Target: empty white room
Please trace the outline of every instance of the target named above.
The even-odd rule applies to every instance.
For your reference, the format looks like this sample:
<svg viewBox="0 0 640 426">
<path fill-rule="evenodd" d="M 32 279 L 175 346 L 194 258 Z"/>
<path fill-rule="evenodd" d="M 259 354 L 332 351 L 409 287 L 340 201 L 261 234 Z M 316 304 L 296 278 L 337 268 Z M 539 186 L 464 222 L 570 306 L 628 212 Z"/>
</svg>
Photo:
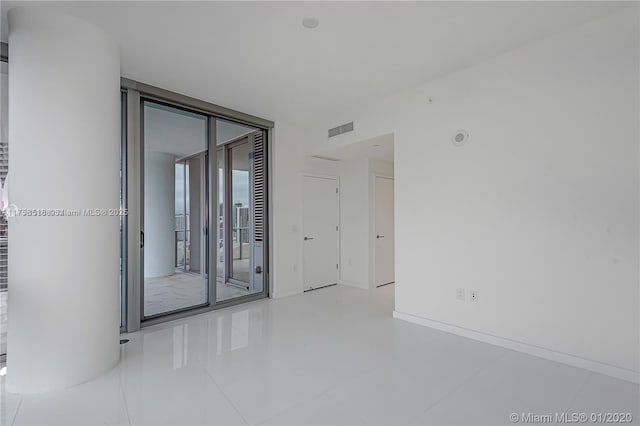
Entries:
<svg viewBox="0 0 640 426">
<path fill-rule="evenodd" d="M 413 425 L 640 424 L 640 3 L 627 1 L 6 1 L 0 3 L 0 425 Z"/>
</svg>

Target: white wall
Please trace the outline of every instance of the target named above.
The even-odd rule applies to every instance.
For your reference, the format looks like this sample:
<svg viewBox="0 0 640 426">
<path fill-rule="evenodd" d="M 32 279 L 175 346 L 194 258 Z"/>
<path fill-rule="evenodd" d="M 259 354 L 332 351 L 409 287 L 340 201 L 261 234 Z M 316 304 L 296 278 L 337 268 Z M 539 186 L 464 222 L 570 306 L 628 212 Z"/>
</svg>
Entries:
<svg viewBox="0 0 640 426">
<path fill-rule="evenodd" d="M 189 170 L 189 199 L 190 255 L 190 271 L 200 273 L 204 276 L 205 270 L 200 266 L 205 265 L 206 247 L 204 236 L 205 222 L 203 205 L 205 200 L 205 158 L 203 154 L 188 160 Z"/>
<path fill-rule="evenodd" d="M 326 129 L 338 123 L 355 120 L 356 130 L 331 143 L 346 144 L 393 132 L 395 137 L 396 217 L 396 310 L 402 312 L 630 370 L 638 370 L 639 349 L 638 170 L 638 5 L 632 5 L 624 11 L 530 45 L 355 111 L 347 111 L 326 121 L 310 137 L 310 151 L 327 144 Z M 456 301 L 455 292 L 457 287 L 479 290 L 479 303 Z M 454 147 L 449 140 L 453 132 L 463 127 L 472 135 L 465 147 Z"/>
<path fill-rule="evenodd" d="M 347 285 L 367 289 L 370 281 L 369 270 L 369 211 L 368 207 L 371 199 L 369 193 L 369 158 L 356 159 L 339 162 L 340 184 L 340 253 L 341 257 L 340 266 L 340 283 Z"/>
<path fill-rule="evenodd" d="M 144 161 L 144 201 L 145 205 L 144 222 L 145 241 L 144 250 L 144 278 L 171 276 L 175 271 L 175 156 L 170 154 L 146 151 Z"/>
</svg>

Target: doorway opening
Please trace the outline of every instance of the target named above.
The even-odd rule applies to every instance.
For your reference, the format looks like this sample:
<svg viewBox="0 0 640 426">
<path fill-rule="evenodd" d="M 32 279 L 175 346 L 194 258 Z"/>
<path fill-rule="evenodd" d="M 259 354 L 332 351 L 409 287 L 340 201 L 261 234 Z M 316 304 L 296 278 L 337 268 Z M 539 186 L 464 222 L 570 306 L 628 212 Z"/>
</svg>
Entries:
<svg viewBox="0 0 640 426">
<path fill-rule="evenodd" d="M 339 275 L 338 284 L 369 290 L 395 283 L 394 223 L 395 218 L 394 171 L 394 135 L 390 133 L 354 143 L 324 149 L 313 154 L 314 160 L 307 163 L 334 172 L 340 183 L 339 198 L 339 248 L 333 252 L 338 255 Z M 319 267 L 328 274 L 329 264 L 322 266 L 319 259 L 307 264 L 305 259 L 303 276 Z M 303 194 L 305 220 L 308 215 L 307 204 L 313 208 L 313 201 L 305 202 L 308 191 L 305 186 Z M 383 294 L 393 294 L 393 291 L 384 290 Z M 326 259 L 328 255 L 323 255 L 321 259 Z M 318 197 L 310 196 L 311 200 Z"/>
</svg>

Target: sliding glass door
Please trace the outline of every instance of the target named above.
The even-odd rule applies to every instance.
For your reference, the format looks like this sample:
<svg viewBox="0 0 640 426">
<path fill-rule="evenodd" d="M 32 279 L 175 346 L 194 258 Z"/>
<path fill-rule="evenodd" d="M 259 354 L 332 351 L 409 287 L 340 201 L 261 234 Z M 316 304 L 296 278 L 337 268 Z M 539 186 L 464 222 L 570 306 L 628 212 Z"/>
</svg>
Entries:
<svg viewBox="0 0 640 426">
<path fill-rule="evenodd" d="M 206 234 L 207 178 L 208 116 L 150 101 L 143 101 L 144 189 L 144 235 L 144 283 L 142 291 L 143 319 L 208 305 L 209 298 L 207 273 L 202 266 L 206 263 L 207 243 Z"/>
<path fill-rule="evenodd" d="M 122 225 L 122 330 L 132 332 L 143 326 L 268 296 L 267 209 L 267 137 L 271 122 L 142 84 L 123 80 L 123 136 L 122 201 L 129 213 Z M 238 117 L 242 122 L 219 118 L 218 114 Z M 261 123 L 255 126 L 247 123 Z"/>
</svg>

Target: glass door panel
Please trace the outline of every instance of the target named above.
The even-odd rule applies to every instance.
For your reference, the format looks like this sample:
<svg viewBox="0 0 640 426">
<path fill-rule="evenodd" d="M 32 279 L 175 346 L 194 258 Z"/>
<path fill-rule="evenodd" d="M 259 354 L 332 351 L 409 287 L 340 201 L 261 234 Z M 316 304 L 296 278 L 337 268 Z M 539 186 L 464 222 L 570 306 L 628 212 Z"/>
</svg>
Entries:
<svg viewBox="0 0 640 426">
<path fill-rule="evenodd" d="M 230 253 L 231 263 L 230 279 L 235 283 L 246 288 L 249 284 L 250 242 L 250 216 L 249 193 L 250 188 L 249 169 L 249 147 L 248 138 L 229 149 L 231 170 L 230 201 L 231 213 L 230 217 L 231 223 Z"/>
<path fill-rule="evenodd" d="M 266 209 L 266 143 L 266 133 L 259 129 L 219 119 L 216 122 L 218 153 L 218 207 L 219 211 L 218 236 L 218 275 L 216 285 L 216 301 L 220 302 L 252 295 L 264 292 L 264 245 Z"/>
<path fill-rule="evenodd" d="M 224 243 L 225 239 L 225 225 L 224 221 L 225 215 L 224 213 L 225 209 L 225 166 L 224 168 L 225 159 L 224 155 L 225 153 L 224 149 L 218 149 L 217 152 L 218 188 L 217 193 L 217 204 L 216 208 L 217 220 L 217 242 L 218 246 L 217 259 L 217 274 L 216 281 L 218 286 L 223 285 L 226 277 L 225 264 L 225 254 L 226 248 Z"/>
<path fill-rule="evenodd" d="M 205 269 L 200 267 L 206 255 L 206 207 L 207 203 L 206 184 L 207 116 L 150 101 L 143 101 L 144 149 L 144 245 L 143 252 L 144 284 L 142 293 L 143 299 L 143 319 L 158 316 L 208 304 L 208 285 Z"/>
</svg>

